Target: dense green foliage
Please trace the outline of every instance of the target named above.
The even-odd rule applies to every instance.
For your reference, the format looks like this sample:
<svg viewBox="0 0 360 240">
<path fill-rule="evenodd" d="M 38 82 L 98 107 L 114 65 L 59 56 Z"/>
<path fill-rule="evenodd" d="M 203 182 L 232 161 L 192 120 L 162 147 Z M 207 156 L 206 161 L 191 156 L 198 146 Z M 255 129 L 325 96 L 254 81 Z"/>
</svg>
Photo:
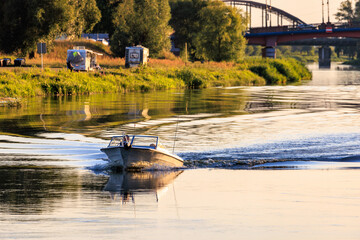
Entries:
<svg viewBox="0 0 360 240">
<path fill-rule="evenodd" d="M 246 43 L 243 33 L 246 29 L 246 20 L 238 9 L 233 7 L 227 6 L 222 2 L 218 1 L 210 1 L 207 6 L 201 9 L 199 13 L 199 17 L 202 27 L 200 31 L 195 35 L 193 43 L 196 49 L 195 56 L 200 59 L 219 61 L 237 61 L 243 57 Z"/>
<path fill-rule="evenodd" d="M 271 85 L 276 85 L 297 83 L 304 79 L 311 79 L 312 76 L 310 71 L 301 63 L 293 59 L 277 59 L 273 60 L 267 59 L 257 60 L 253 62 L 249 62 L 249 69 L 254 73 L 262 77 L 266 80 L 266 84 Z"/>
<path fill-rule="evenodd" d="M 175 31 L 175 41 L 178 46 L 184 47 L 186 43 L 193 59 L 220 61 L 237 61 L 243 57 L 246 44 L 243 34 L 246 28 L 247 21 L 239 9 L 231 7 L 220 1 L 184 0 L 186 1 L 171 1 L 171 8 L 172 18 L 170 22 Z"/>
<path fill-rule="evenodd" d="M 171 11 L 171 15 L 170 26 L 174 29 L 176 36 L 174 40 L 175 44 L 181 48 L 184 48 L 187 43 L 188 52 L 195 58 L 195 53 L 196 49 L 193 43 L 193 39 L 197 33 L 201 31 L 201 23 L 199 20 L 199 13 L 201 9 L 207 6 L 207 1 L 199 0 L 170 0 Z"/>
<path fill-rule="evenodd" d="M 16 51 L 26 52 L 33 48 L 38 40 L 46 40 L 50 38 L 54 38 L 56 34 L 60 33 L 66 29 L 68 21 L 66 20 L 71 17 L 69 12 L 66 9 L 66 0 L 51 1 L 43 0 L 28 1 L 16 0 L 9 1 L 3 1 L 0 5 L 0 48 L 2 52 L 9 53 Z"/>
<path fill-rule="evenodd" d="M 311 73 L 307 70 L 305 66 L 294 60 L 245 60 L 240 63 L 231 65 L 217 65 L 196 63 L 181 67 L 143 67 L 131 69 L 121 69 L 113 70 L 102 73 L 74 73 L 67 70 L 55 71 L 48 69 L 42 72 L 38 69 L 16 69 L 12 71 L 0 71 L 0 97 L 21 97 L 41 95 L 59 95 L 82 94 L 135 91 L 145 91 L 165 89 L 186 88 L 199 88 L 235 86 L 247 86 L 271 84 L 278 84 L 297 83 L 304 79 L 311 79 Z"/>
<path fill-rule="evenodd" d="M 359 21 L 360 19 L 360 2 L 359 0 L 355 1 L 355 5 L 353 7 L 353 2 L 350 0 L 346 0 L 342 2 L 341 1 L 340 7 L 335 15 L 336 19 L 340 21 L 345 21 L 343 20 L 350 22 L 355 21 Z"/>
<path fill-rule="evenodd" d="M 70 20 L 70 26 L 67 27 L 66 32 L 69 36 L 75 36 L 80 37 L 82 33 L 90 33 L 96 24 L 100 21 L 101 17 L 101 13 L 97 5 L 96 0 L 73 0 L 69 2 L 71 3 L 72 8 L 67 9 L 71 11 L 72 18 Z"/>
<path fill-rule="evenodd" d="M 64 33 L 70 35 L 78 36 L 83 32 L 91 31 L 95 23 L 100 20 L 100 12 L 96 4 L 95 0 L 36 0 L 29 1 L 17 0 L 10 0 L 6 1 L 1 1 L 0 8 L 0 51 L 7 53 L 20 52 L 24 54 L 35 49 L 37 41 L 51 41 L 56 37 Z"/>
<path fill-rule="evenodd" d="M 115 30 L 114 28 L 113 19 L 114 12 L 116 11 L 117 7 L 122 1 L 123 0 L 96 0 L 97 6 L 101 12 L 101 19 L 94 27 L 93 31 L 97 33 L 107 33 L 111 36 L 112 36 Z"/>
<path fill-rule="evenodd" d="M 351 0 L 346 0 L 342 2 L 341 1 L 340 7 L 335 15 L 337 20 L 341 21 L 345 21 L 350 24 L 353 25 L 357 25 L 357 27 L 360 23 L 360 0 L 356 0 L 354 4 Z M 339 57 L 342 54 L 346 55 L 352 58 L 356 58 L 355 57 L 359 59 L 360 55 L 360 42 L 359 40 L 357 46 L 337 46 L 335 50 L 335 51 Z"/>
<path fill-rule="evenodd" d="M 139 44 L 148 47 L 152 56 L 157 56 L 164 50 L 170 50 L 170 40 L 169 38 L 171 29 L 168 23 L 170 19 L 170 8 L 168 0 L 125 0 L 117 6 L 117 10 L 114 15 L 115 31 L 111 39 L 111 49 L 116 56 L 125 57 L 125 47 Z"/>
</svg>

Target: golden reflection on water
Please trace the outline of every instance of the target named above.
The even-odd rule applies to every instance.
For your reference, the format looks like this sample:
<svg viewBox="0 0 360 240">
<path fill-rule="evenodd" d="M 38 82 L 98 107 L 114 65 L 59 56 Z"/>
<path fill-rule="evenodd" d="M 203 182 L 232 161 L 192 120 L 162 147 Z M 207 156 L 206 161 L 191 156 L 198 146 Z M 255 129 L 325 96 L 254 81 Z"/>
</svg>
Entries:
<svg viewBox="0 0 360 240">
<path fill-rule="evenodd" d="M 358 239 L 360 235 L 360 222 L 358 221 L 360 210 L 360 188 L 357 183 L 360 179 L 358 170 L 333 170 L 329 171 L 323 170 L 273 170 L 247 171 L 202 170 L 185 172 L 176 184 L 178 205 L 180 209 L 179 214 L 181 219 L 192 219 L 202 223 L 198 234 L 194 233 L 194 238 L 207 236 L 213 239 L 219 238 L 228 239 Z M 209 231 L 204 231 L 207 226 Z"/>
<path fill-rule="evenodd" d="M 314 81 L 302 86 L 275 86 L 139 93 L 30 99 L 29 104 L 21 108 L 0 108 L 0 131 L 7 133 L 0 138 L 0 239 L 111 239 L 115 238 L 144 239 L 360 239 L 360 217 L 359 156 L 358 147 L 360 128 L 359 113 L 360 105 L 359 72 L 340 72 L 318 70 L 314 72 Z M 99 157 L 99 148 L 107 144 L 103 139 L 125 131 L 161 136 L 167 146 L 172 146 L 174 133 L 177 123 L 179 128 L 176 150 L 182 152 L 198 151 L 200 156 L 206 150 L 221 149 L 219 160 L 235 160 L 243 155 L 251 161 L 270 150 L 277 158 L 284 153 L 298 155 L 303 162 L 289 167 L 301 166 L 302 170 L 225 170 L 214 167 L 210 169 L 188 169 L 181 173 L 149 172 L 142 174 L 110 174 L 103 172 L 98 175 L 84 167 L 88 159 L 93 167 Z M 314 166 L 307 158 L 317 159 L 323 156 L 336 159 L 331 164 L 320 161 Z M 49 161 L 62 160 L 60 164 L 51 165 Z M 264 142 L 278 151 L 261 146 Z M 10 137 L 10 134 L 35 137 Z M 204 159 L 217 157 L 215 153 Z M 275 163 L 282 167 L 288 163 Z M 228 158 L 227 154 L 239 154 Z M 72 159 L 72 164 L 65 164 Z"/>
<path fill-rule="evenodd" d="M 71 239 L 76 235 L 76 239 L 88 239 L 89 237 L 99 239 L 112 238 L 161 239 L 165 238 L 180 239 L 359 239 L 360 188 L 358 184 L 360 178 L 357 170 L 342 169 L 324 170 L 209 170 L 202 170 L 188 170 L 167 182 L 162 188 L 167 188 L 160 198 L 156 198 L 154 190 L 143 187 L 134 188 L 133 200 L 124 201 L 112 197 L 106 189 L 101 190 L 101 186 L 106 186 L 106 179 L 86 174 L 79 178 L 81 184 L 74 188 L 66 188 L 61 197 L 42 194 L 44 211 L 31 214 L 8 214 L 4 209 L 4 203 L 0 204 L 0 220 L 2 224 L 1 237 L 20 239 L 26 238 Z M 142 182 L 155 177 L 149 175 L 136 178 L 140 187 Z M 29 208 L 35 203 L 28 203 Z"/>
<path fill-rule="evenodd" d="M 241 109 L 245 102 L 242 90 L 238 89 L 234 90 L 210 89 L 206 90 L 185 90 L 144 93 L 106 94 L 107 95 L 98 94 L 87 96 L 64 96 L 49 98 L 29 98 L 26 105 L 20 108 L 0 108 L 0 131 L 8 134 L 10 133 L 33 136 L 35 133 L 47 131 L 54 132 L 75 132 L 90 136 L 98 136 L 98 132 L 105 129 L 111 129 L 120 125 L 130 124 L 129 128 L 124 126 L 124 130 L 133 129 L 137 122 L 146 121 L 150 119 L 154 120 L 168 118 L 180 114 L 215 113 L 228 113 L 234 110 Z M 226 96 L 227 92 L 235 92 L 234 96 Z"/>
</svg>

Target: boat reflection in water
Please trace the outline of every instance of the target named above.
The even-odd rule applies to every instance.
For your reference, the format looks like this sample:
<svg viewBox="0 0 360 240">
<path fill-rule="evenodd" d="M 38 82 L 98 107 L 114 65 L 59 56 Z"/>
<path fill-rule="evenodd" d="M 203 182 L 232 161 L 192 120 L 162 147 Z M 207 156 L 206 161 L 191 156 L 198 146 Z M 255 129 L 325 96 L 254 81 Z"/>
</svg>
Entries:
<svg viewBox="0 0 360 240">
<path fill-rule="evenodd" d="M 103 190 L 110 192 L 112 199 L 115 200 L 118 194 L 119 195 L 123 203 L 131 201 L 135 203 L 134 196 L 137 193 L 151 192 L 154 193 L 156 197 L 156 201 L 158 201 L 159 192 L 167 190 L 167 186 L 173 182 L 175 178 L 179 176 L 183 171 L 156 171 L 134 172 L 129 172 L 124 171 L 110 174 L 110 177 Z"/>
</svg>

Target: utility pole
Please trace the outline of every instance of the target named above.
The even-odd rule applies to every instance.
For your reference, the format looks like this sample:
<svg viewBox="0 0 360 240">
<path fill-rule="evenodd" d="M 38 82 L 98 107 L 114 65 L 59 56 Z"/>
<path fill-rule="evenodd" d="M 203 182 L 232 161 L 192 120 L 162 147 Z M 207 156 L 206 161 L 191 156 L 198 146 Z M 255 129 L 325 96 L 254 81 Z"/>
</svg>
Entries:
<svg viewBox="0 0 360 240">
<path fill-rule="evenodd" d="M 324 23 L 324 0 L 322 0 L 322 23 Z"/>
<path fill-rule="evenodd" d="M 269 14 L 270 18 L 270 28 L 272 25 L 271 12 L 271 8 L 272 4 L 271 6 L 271 0 L 270 1 L 270 9 L 269 7 L 270 11 L 270 16 Z"/>
<path fill-rule="evenodd" d="M 330 13 L 329 0 L 327 0 L 328 10 L 328 23 L 330 23 Z"/>
<path fill-rule="evenodd" d="M 266 0 L 266 4 L 265 15 L 265 19 L 266 25 L 265 23 L 267 29 L 268 25 L 268 4 L 267 6 L 268 1 Z"/>
<path fill-rule="evenodd" d="M 252 14 L 251 5 L 249 5 L 250 15 L 249 14 L 250 19 L 249 23 L 250 21 L 250 30 L 252 26 Z"/>
</svg>

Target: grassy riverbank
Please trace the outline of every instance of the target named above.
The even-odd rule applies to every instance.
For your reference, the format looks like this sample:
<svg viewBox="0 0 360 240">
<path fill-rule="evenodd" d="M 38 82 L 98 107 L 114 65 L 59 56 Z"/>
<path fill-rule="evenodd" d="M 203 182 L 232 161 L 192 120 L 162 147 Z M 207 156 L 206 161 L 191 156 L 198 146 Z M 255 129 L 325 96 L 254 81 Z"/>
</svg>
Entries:
<svg viewBox="0 0 360 240">
<path fill-rule="evenodd" d="M 245 60 L 239 63 L 191 63 L 185 64 L 178 60 L 153 60 L 148 66 L 130 69 L 120 68 L 113 68 L 98 72 L 82 73 L 71 72 L 65 69 L 46 69 L 42 71 L 38 68 L 16 68 L 0 71 L 0 97 L 25 97 L 51 95 L 60 95 L 125 92 L 130 91 L 145 91 L 169 89 L 198 88 L 237 86 L 259 86 L 269 84 L 291 84 L 298 83 L 303 79 L 311 79 L 311 74 L 303 64 L 291 59 L 286 60 Z"/>
<path fill-rule="evenodd" d="M 344 65 L 350 65 L 358 67 L 360 66 L 360 59 L 355 59 L 351 60 L 348 60 L 343 62 Z"/>
</svg>

